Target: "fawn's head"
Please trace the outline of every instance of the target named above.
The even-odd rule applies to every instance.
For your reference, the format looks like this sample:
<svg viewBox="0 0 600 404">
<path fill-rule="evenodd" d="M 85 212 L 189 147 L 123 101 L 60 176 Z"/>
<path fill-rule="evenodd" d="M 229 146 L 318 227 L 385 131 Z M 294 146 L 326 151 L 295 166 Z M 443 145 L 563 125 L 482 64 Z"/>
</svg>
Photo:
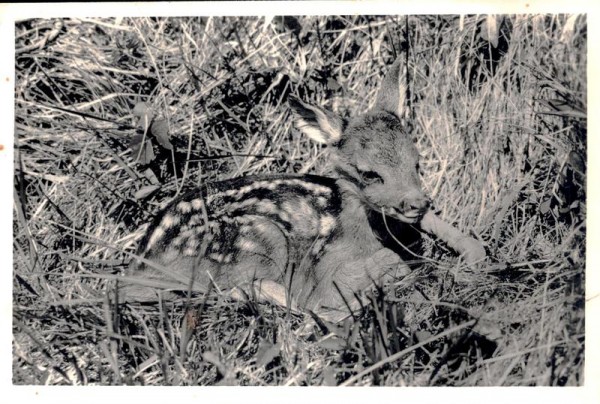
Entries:
<svg viewBox="0 0 600 404">
<path fill-rule="evenodd" d="M 360 199 L 371 208 L 383 212 L 404 222 L 411 223 L 418 221 L 429 207 L 430 201 L 423 193 L 420 181 L 418 165 L 419 155 L 412 138 L 404 129 L 401 121 L 404 101 L 404 92 L 399 80 L 400 60 L 393 64 L 381 85 L 375 107 L 364 115 L 345 120 L 333 113 L 318 107 L 306 104 L 295 98 L 290 97 L 290 105 L 294 113 L 296 126 L 313 140 L 332 146 L 332 155 L 337 173 Z"/>
</svg>

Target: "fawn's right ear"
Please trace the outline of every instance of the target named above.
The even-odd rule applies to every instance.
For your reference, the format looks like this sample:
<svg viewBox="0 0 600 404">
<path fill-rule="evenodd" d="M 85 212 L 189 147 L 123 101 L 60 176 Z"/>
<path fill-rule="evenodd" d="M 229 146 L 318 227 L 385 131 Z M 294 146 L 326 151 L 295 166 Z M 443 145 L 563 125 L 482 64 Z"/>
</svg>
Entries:
<svg viewBox="0 0 600 404">
<path fill-rule="evenodd" d="M 318 107 L 304 103 L 294 96 L 290 95 L 288 101 L 294 116 L 294 122 L 296 127 L 313 140 L 320 143 L 331 144 L 337 143 L 341 138 L 343 130 L 343 120 L 334 113 Z"/>
<path fill-rule="evenodd" d="M 399 119 L 403 120 L 406 107 L 406 87 L 403 83 L 405 78 L 402 69 L 404 67 L 402 58 L 398 57 L 382 80 L 376 101 L 375 108 L 395 114 Z"/>
</svg>

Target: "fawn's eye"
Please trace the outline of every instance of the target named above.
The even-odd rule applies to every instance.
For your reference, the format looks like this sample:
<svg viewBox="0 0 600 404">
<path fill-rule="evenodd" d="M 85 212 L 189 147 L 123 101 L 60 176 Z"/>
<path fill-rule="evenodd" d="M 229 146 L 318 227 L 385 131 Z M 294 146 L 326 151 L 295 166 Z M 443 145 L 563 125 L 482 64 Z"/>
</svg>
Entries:
<svg viewBox="0 0 600 404">
<path fill-rule="evenodd" d="M 373 171 L 359 171 L 362 181 L 366 184 L 383 183 L 383 179 L 377 172 Z"/>
</svg>

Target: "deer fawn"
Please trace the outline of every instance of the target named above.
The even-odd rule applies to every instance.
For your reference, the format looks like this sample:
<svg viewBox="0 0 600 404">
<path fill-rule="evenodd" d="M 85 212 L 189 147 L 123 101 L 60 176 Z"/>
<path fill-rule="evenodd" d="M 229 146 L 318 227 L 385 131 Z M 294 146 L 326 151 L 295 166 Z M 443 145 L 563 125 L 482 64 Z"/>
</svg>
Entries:
<svg viewBox="0 0 600 404">
<path fill-rule="evenodd" d="M 404 130 L 401 120 L 404 95 L 399 80 L 400 61 L 396 61 L 382 82 L 375 107 L 367 113 L 346 121 L 331 112 L 290 97 L 289 104 L 293 112 L 296 127 L 316 142 L 327 144 L 330 148 L 336 175 L 332 178 L 310 175 L 277 175 L 245 177 L 205 185 L 171 203 L 150 226 L 139 248 L 141 277 L 151 285 L 154 280 L 171 281 L 165 284 L 175 290 L 207 290 L 210 284 L 219 290 L 232 290 L 300 310 L 310 310 L 326 319 L 337 321 L 359 307 L 360 292 L 398 270 L 407 270 L 407 266 L 397 253 L 382 244 L 388 227 L 382 228 L 382 222 L 413 225 L 439 237 L 471 263 L 485 258 L 485 251 L 478 241 L 463 234 L 438 218 L 429 210 L 430 202 L 421 188 L 418 170 L 418 153 L 411 138 Z M 125 291 L 127 298 L 146 300 L 156 296 L 153 289 L 138 284 Z"/>
</svg>

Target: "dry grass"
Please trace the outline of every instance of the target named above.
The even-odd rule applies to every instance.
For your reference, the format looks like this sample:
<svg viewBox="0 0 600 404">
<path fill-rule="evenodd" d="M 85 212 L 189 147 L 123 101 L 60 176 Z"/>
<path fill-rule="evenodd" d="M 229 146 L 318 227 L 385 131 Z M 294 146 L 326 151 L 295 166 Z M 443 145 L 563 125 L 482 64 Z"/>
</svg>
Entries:
<svg viewBox="0 0 600 404">
<path fill-rule="evenodd" d="M 464 386 L 583 385 L 586 173 L 586 16 L 533 15 L 487 20 L 483 17 L 420 16 L 406 17 L 291 17 L 269 21 L 259 18 L 174 18 L 29 20 L 16 23 L 13 384 L 273 385 L 453 385 Z M 305 331 L 306 318 L 287 315 L 282 308 L 251 302 L 233 302 L 217 295 L 154 305 L 123 305 L 113 299 L 117 276 L 124 270 L 145 222 L 176 194 L 207 181 L 265 172 L 327 172 L 327 153 L 291 129 L 285 100 L 290 92 L 344 114 L 358 113 L 370 107 L 383 73 L 401 49 L 408 49 L 414 133 L 422 156 L 423 182 L 441 216 L 485 242 L 491 259 L 477 271 L 466 271 L 456 256 L 434 240 L 425 240 L 425 255 L 434 261 L 415 263 L 412 274 L 373 296 L 374 303 L 361 318 L 328 330 Z M 142 116 L 154 119 L 146 150 L 141 148 Z M 142 101 L 149 109 L 135 110 Z"/>
</svg>

